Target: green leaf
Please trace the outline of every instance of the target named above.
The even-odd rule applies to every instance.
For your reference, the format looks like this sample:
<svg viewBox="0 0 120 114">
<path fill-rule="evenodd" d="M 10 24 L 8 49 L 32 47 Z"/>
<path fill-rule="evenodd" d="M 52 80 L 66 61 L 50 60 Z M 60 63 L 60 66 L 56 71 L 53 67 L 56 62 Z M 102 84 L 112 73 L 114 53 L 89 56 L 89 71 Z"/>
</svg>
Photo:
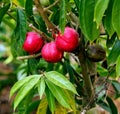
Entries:
<svg viewBox="0 0 120 114">
<path fill-rule="evenodd" d="M 25 8 L 26 14 L 29 18 L 33 17 L 33 0 L 26 0 Z"/>
<path fill-rule="evenodd" d="M 109 105 L 111 110 L 111 114 L 118 114 L 118 112 L 117 108 L 114 103 L 112 99 L 107 96 L 106 99 Z"/>
<path fill-rule="evenodd" d="M 10 4 L 5 5 L 4 7 L 0 8 L 0 24 L 1 22 L 3 17 L 6 13 L 8 10 L 10 6 Z"/>
<path fill-rule="evenodd" d="M 101 30 L 97 29 L 97 24 L 93 21 L 94 17 L 94 13 L 95 1 L 97 0 L 80 0 L 79 7 L 80 7 L 79 10 L 79 16 L 80 26 L 81 30 L 84 35 L 88 40 L 92 41 L 98 38 L 100 31 Z"/>
<path fill-rule="evenodd" d="M 49 107 L 52 113 L 55 111 L 55 98 L 51 92 L 48 88 L 48 86 L 45 90 L 46 95 Z"/>
<path fill-rule="evenodd" d="M 28 107 L 27 105 L 26 114 L 29 114 L 36 109 L 37 109 L 40 103 L 40 100 L 36 100 L 38 101 L 34 101 L 29 104 L 29 105 Z"/>
<path fill-rule="evenodd" d="M 41 78 L 38 84 L 38 91 L 40 98 L 41 99 L 44 93 L 45 89 L 45 83 L 44 78 Z"/>
<path fill-rule="evenodd" d="M 70 105 L 68 103 L 68 99 L 64 93 L 63 89 L 55 85 L 51 82 L 49 80 L 45 80 L 47 85 L 51 92 L 60 104 L 66 108 L 70 109 Z"/>
<path fill-rule="evenodd" d="M 96 4 L 95 5 L 94 16 L 94 20 L 97 24 L 97 29 L 99 27 L 102 21 L 102 16 L 103 18 L 104 13 L 108 6 L 109 0 L 97 0 Z"/>
<path fill-rule="evenodd" d="M 45 73 L 46 78 L 50 81 L 56 85 L 60 87 L 68 90 L 73 92 L 73 93 L 77 94 L 76 90 L 72 83 L 66 78 L 64 78 L 66 77 L 62 75 L 62 74 L 55 71 L 52 71 Z"/>
<path fill-rule="evenodd" d="M 119 3 L 120 5 L 120 0 L 114 0 L 114 2 L 112 12 L 112 20 L 113 26 L 118 35 L 119 39 L 120 37 L 120 8 Z"/>
<path fill-rule="evenodd" d="M 15 36 L 13 37 L 16 37 L 12 39 L 12 49 L 11 47 L 13 54 L 13 55 L 20 56 L 18 55 L 23 55 L 24 53 L 22 52 L 24 52 L 22 48 L 24 41 L 26 37 L 27 27 L 27 22 L 25 13 L 23 9 L 18 8 L 17 11 L 17 25 L 15 31 Z"/>
<path fill-rule="evenodd" d="M 65 93 L 68 99 L 69 99 L 68 103 L 69 101 L 70 106 L 73 111 L 73 114 L 76 114 L 76 110 L 77 112 L 76 107 L 76 103 L 74 97 L 72 93 L 66 90 L 65 89 Z"/>
<path fill-rule="evenodd" d="M 114 80 L 112 80 L 112 84 L 115 89 L 119 94 L 120 92 L 120 83 Z"/>
<path fill-rule="evenodd" d="M 98 105 L 110 113 L 111 113 L 111 110 L 108 104 L 102 100 L 99 100 L 97 103 Z"/>
<path fill-rule="evenodd" d="M 36 114 L 46 114 L 47 109 L 48 105 L 47 99 L 45 98 L 43 99 L 42 99 L 38 107 L 37 112 Z"/>
<path fill-rule="evenodd" d="M 120 40 L 117 40 L 114 45 L 109 55 L 108 56 L 108 64 L 110 65 L 111 64 L 115 64 L 118 57 L 120 53 L 120 47 L 119 49 L 120 45 Z"/>
<path fill-rule="evenodd" d="M 17 91 L 18 91 L 18 88 L 19 90 L 22 86 L 33 78 L 35 77 L 33 76 L 29 76 L 25 78 L 21 80 L 20 80 L 14 84 L 12 88 L 11 89 L 10 94 L 10 98 L 11 98 L 13 94 Z"/>
<path fill-rule="evenodd" d="M 67 110 L 60 104 L 56 102 L 56 105 L 55 114 L 67 114 Z"/>
<path fill-rule="evenodd" d="M 119 77 L 120 75 L 120 55 L 117 59 L 116 64 L 116 76 Z"/>
<path fill-rule="evenodd" d="M 69 72 L 70 82 L 73 83 L 74 83 L 74 73 L 73 69 L 69 63 L 65 62 L 64 61 L 68 74 Z"/>
<path fill-rule="evenodd" d="M 60 5 L 60 18 L 59 22 L 60 20 L 59 25 L 60 29 L 62 32 L 63 33 L 65 28 L 66 22 L 66 2 L 65 4 L 66 1 L 65 0 L 61 0 Z"/>
<path fill-rule="evenodd" d="M 105 28 L 107 32 L 108 33 L 110 38 L 111 38 L 115 31 L 113 27 L 112 20 L 112 11 L 114 0 L 110 0 L 109 3 L 107 10 L 106 9 L 104 20 L 103 18 Z"/>
<path fill-rule="evenodd" d="M 97 72 L 98 72 L 100 76 L 108 76 L 108 70 L 104 68 L 100 65 L 97 65 Z"/>
<path fill-rule="evenodd" d="M 34 78 L 32 78 L 26 83 L 21 87 L 15 98 L 14 103 L 14 111 L 19 104 L 24 98 L 32 89 L 35 85 L 35 83 L 36 85 L 39 80 L 41 76 L 42 75 L 37 75 L 39 76 L 34 76 Z"/>
</svg>

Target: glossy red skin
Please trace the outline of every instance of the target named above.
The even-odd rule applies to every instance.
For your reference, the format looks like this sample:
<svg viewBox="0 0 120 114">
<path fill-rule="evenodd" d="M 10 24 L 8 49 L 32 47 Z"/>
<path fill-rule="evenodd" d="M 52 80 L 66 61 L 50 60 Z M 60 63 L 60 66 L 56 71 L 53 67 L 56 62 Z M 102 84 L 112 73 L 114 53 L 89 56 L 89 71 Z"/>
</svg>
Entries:
<svg viewBox="0 0 120 114">
<path fill-rule="evenodd" d="M 66 27 L 63 36 L 62 34 L 58 34 L 57 38 L 56 39 L 56 44 L 59 49 L 63 51 L 69 52 L 74 50 L 78 45 L 79 41 L 79 34 L 77 33 L 78 32 L 73 29 L 74 28 L 67 27 Z"/>
<path fill-rule="evenodd" d="M 52 41 L 53 42 L 48 43 L 44 45 L 41 51 L 42 56 L 44 59 L 45 60 L 48 62 L 55 63 L 61 61 L 61 60 L 63 56 L 63 51 L 59 50 L 56 46 L 56 43 Z"/>
<path fill-rule="evenodd" d="M 26 34 L 26 38 L 23 45 L 23 49 L 27 52 L 31 54 L 33 54 L 39 51 L 40 51 L 40 50 L 42 47 L 44 43 L 44 41 L 40 36 L 38 33 L 34 32 L 29 32 Z"/>
</svg>

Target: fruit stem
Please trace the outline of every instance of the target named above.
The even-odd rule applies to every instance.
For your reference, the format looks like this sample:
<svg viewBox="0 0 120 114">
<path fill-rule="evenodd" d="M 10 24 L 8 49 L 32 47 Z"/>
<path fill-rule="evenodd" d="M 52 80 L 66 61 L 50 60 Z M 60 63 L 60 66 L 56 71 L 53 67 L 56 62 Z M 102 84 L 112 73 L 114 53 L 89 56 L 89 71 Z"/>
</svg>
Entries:
<svg viewBox="0 0 120 114">
<path fill-rule="evenodd" d="M 42 6 L 39 0 L 34 0 L 34 2 L 38 12 L 39 12 L 45 22 L 46 26 L 47 26 L 49 31 L 52 32 L 59 33 L 59 31 L 57 27 L 49 20 L 47 15 Z"/>
<path fill-rule="evenodd" d="M 34 58 L 41 56 L 41 53 L 37 53 L 39 54 L 35 54 L 26 56 L 20 56 L 15 59 L 19 60 L 22 60 Z"/>
<path fill-rule="evenodd" d="M 29 24 L 29 28 L 30 27 L 38 33 L 39 33 L 42 38 L 47 41 L 51 41 L 53 39 L 49 37 L 45 34 L 45 33 L 39 30 L 34 26 L 31 24 Z"/>
<path fill-rule="evenodd" d="M 84 43 L 82 42 L 83 38 L 82 37 L 84 36 L 81 36 L 81 41 L 79 47 L 80 45 L 80 51 L 78 56 L 80 63 L 82 71 L 83 78 L 84 84 L 84 90 L 85 96 L 83 98 L 83 107 L 87 106 L 87 105 L 95 95 L 93 86 L 90 78 L 89 69 L 90 65 L 89 67 L 87 63 L 87 57 L 86 59 L 85 52 Z M 91 106 L 88 107 L 90 108 L 94 106 L 94 102 Z"/>
</svg>

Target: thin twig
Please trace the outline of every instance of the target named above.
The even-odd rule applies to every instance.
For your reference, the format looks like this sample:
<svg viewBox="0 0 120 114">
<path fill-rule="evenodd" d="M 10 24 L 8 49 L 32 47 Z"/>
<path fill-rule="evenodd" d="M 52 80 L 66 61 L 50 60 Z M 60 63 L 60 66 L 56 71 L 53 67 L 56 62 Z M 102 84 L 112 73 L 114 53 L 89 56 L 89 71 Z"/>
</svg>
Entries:
<svg viewBox="0 0 120 114">
<path fill-rule="evenodd" d="M 45 33 L 39 30 L 34 26 L 31 24 L 29 24 L 30 29 L 31 28 L 41 35 L 41 36 L 44 40 L 51 41 L 53 39 L 49 37 L 48 37 Z"/>
<path fill-rule="evenodd" d="M 41 53 L 37 54 L 36 54 L 25 56 L 20 56 L 15 59 L 19 60 L 22 60 L 34 58 L 41 56 Z"/>
<path fill-rule="evenodd" d="M 57 4 L 60 0 L 56 0 L 54 3 L 45 8 L 44 7 L 44 11 L 47 11 Z"/>
<path fill-rule="evenodd" d="M 47 15 L 42 6 L 39 0 L 34 0 L 34 2 L 38 12 L 39 12 L 45 22 L 46 26 L 47 26 L 49 31 L 52 32 L 58 33 L 59 31 L 57 27 L 49 20 Z"/>
</svg>

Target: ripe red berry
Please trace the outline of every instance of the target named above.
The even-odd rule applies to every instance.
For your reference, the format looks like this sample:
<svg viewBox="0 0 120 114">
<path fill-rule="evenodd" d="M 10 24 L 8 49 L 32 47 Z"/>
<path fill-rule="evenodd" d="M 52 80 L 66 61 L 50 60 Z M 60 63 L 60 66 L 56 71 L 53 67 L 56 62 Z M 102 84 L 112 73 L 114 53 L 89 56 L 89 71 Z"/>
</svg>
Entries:
<svg viewBox="0 0 120 114">
<path fill-rule="evenodd" d="M 23 45 L 23 49 L 27 52 L 31 54 L 33 54 L 39 51 L 40 51 L 40 50 L 42 47 L 44 43 L 43 39 L 41 37 L 38 33 L 34 32 L 29 32 L 26 34 L 26 38 Z"/>
<path fill-rule="evenodd" d="M 59 33 L 56 39 L 56 44 L 59 49 L 67 52 L 73 51 L 78 45 L 79 41 L 79 36 L 77 32 L 77 30 L 76 32 L 73 28 L 67 27 L 66 27 L 63 36 L 60 32 L 60 35 Z"/>
<path fill-rule="evenodd" d="M 41 51 L 42 57 L 48 62 L 54 63 L 57 62 L 61 61 L 61 60 L 63 56 L 63 51 L 59 50 L 56 45 L 56 43 L 52 41 L 53 42 L 48 43 L 44 45 Z"/>
</svg>

